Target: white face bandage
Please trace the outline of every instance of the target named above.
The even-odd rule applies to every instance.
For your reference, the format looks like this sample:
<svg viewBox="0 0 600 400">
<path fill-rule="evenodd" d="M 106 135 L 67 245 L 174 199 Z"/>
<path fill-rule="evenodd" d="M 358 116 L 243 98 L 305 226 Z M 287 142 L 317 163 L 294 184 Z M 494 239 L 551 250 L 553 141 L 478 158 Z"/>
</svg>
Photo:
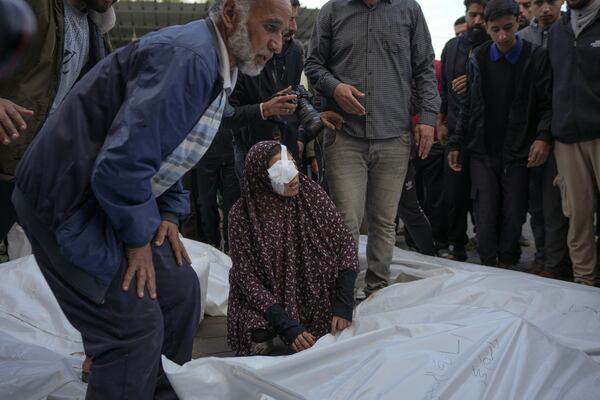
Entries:
<svg viewBox="0 0 600 400">
<path fill-rule="evenodd" d="M 287 146 L 281 145 L 281 159 L 274 163 L 268 170 L 269 176 L 273 190 L 280 195 L 284 195 L 284 185 L 290 182 L 298 175 L 298 171 L 293 161 L 288 159 Z"/>
</svg>

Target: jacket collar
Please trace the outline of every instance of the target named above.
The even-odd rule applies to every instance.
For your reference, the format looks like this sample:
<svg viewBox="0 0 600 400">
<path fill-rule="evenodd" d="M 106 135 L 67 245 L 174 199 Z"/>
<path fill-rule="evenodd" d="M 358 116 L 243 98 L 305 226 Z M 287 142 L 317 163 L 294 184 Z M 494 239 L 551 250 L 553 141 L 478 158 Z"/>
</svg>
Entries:
<svg viewBox="0 0 600 400">
<path fill-rule="evenodd" d="M 223 88 L 227 93 L 228 96 L 232 92 L 237 80 L 238 71 L 237 67 L 230 69 L 230 61 L 228 51 L 224 41 L 218 29 L 210 18 L 208 17 L 207 22 L 209 29 L 213 31 L 216 37 L 217 44 L 216 48 L 219 60 L 219 74 L 223 81 Z"/>
<path fill-rule="evenodd" d="M 510 64 L 515 65 L 518 61 L 522 52 L 523 48 L 523 40 L 517 36 L 516 45 L 506 54 L 501 53 L 494 42 L 491 44 L 490 51 L 490 57 L 491 61 L 496 62 L 500 60 L 501 58 L 505 58 Z"/>
</svg>

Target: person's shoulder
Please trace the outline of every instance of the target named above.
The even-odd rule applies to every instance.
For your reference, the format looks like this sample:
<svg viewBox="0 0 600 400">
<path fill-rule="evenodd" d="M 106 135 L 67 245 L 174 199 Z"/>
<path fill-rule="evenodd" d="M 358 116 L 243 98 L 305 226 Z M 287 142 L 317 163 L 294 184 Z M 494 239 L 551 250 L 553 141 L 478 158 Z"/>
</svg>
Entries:
<svg viewBox="0 0 600 400">
<path fill-rule="evenodd" d="M 347 6 L 349 2 L 354 0 L 328 0 L 321 8 L 321 10 L 330 10 L 334 8 Z"/>
<path fill-rule="evenodd" d="M 448 40 L 445 45 L 443 49 L 443 51 L 447 51 L 451 49 L 451 48 L 455 48 L 458 44 L 461 38 L 461 36 L 457 36 Z"/>
<path fill-rule="evenodd" d="M 492 46 L 493 42 L 492 40 L 487 40 L 479 45 L 473 49 L 472 53 L 476 58 L 481 56 L 485 54 L 489 54 L 490 48 Z"/>
<path fill-rule="evenodd" d="M 566 27 L 570 24 L 571 14 L 571 10 L 566 11 L 568 12 L 562 14 L 560 18 L 551 26 L 548 32 L 551 36 L 558 34 L 559 32 L 561 33 L 566 32 Z"/>
<path fill-rule="evenodd" d="M 180 25 L 167 27 L 155 32 L 150 33 L 144 36 L 140 40 L 140 47 L 166 46 L 177 47 L 184 53 L 189 53 L 210 61 L 218 62 L 218 57 L 214 35 L 208 26 L 208 20 L 197 20 L 184 25 Z"/>
<path fill-rule="evenodd" d="M 522 37 L 530 35 L 534 31 L 534 27 L 531 25 L 529 25 L 524 28 L 518 31 L 517 31 L 516 35 L 520 37 Z"/>
<path fill-rule="evenodd" d="M 58 21 L 62 20 L 64 15 L 64 9 L 63 0 L 26 0 L 36 19 L 38 32 L 45 32 L 51 24 L 58 26 Z"/>
<path fill-rule="evenodd" d="M 316 207 L 322 211 L 324 210 L 323 206 L 332 206 L 335 208 L 331 199 L 320 184 L 307 177 L 304 175 L 302 175 L 302 185 L 311 198 L 310 200 Z"/>
<path fill-rule="evenodd" d="M 413 14 L 415 13 L 422 14 L 422 9 L 419 3 L 415 0 L 390 0 L 393 7 L 399 8 L 398 7 L 405 11 L 407 10 L 411 12 Z"/>
<path fill-rule="evenodd" d="M 290 53 L 299 54 L 303 54 L 304 50 L 302 43 L 298 40 L 294 38 L 293 38 L 291 43 L 290 46 Z"/>
<path fill-rule="evenodd" d="M 394 4 L 398 4 L 412 8 L 416 8 L 421 9 L 420 5 L 419 4 L 416 0 L 392 0 L 390 1 Z"/>
<path fill-rule="evenodd" d="M 534 43 L 526 42 L 528 41 L 524 40 L 524 49 L 527 49 L 527 47 L 530 47 L 530 56 L 534 61 L 535 62 L 543 62 L 547 61 L 548 53 L 547 49 L 542 46 L 538 45 Z"/>
<path fill-rule="evenodd" d="M 488 40 L 473 49 L 469 60 L 469 64 L 474 64 L 479 67 L 489 59 L 490 49 L 493 43 L 493 40 Z"/>
</svg>

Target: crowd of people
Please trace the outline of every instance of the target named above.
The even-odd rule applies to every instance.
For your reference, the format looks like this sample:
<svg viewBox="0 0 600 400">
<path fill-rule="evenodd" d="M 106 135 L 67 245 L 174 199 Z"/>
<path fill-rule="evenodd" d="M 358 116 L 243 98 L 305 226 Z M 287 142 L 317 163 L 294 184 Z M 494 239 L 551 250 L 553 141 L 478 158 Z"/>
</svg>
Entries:
<svg viewBox="0 0 600 400">
<path fill-rule="evenodd" d="M 155 31 L 113 52 L 106 34 L 116 22 L 111 0 L 27 0 L 37 17 L 39 34 L 17 73 L 0 81 L 0 238 L 4 239 L 17 220 L 26 233 L 40 269 L 70 323 L 81 332 L 90 372 L 87 398 L 175 398 L 161 368 L 160 354 L 180 364 L 189 360 L 200 314 L 199 287 L 179 233 L 222 249 L 232 257 L 228 317 L 228 343 L 238 355 L 283 354 L 309 349 L 319 337 L 351 326 L 358 266 L 357 245 L 360 233 L 367 233 L 365 296 L 389 285 L 390 267 L 399 221 L 403 222 L 408 242 L 420 253 L 466 261 L 470 217 L 481 265 L 512 269 L 520 263 L 523 226 L 529 213 L 536 251 L 529 273 L 598 286 L 600 154 L 600 0 L 567 0 L 567 12 L 561 11 L 564 0 L 464 0 L 465 14 L 454 23 L 456 36 L 447 42 L 438 62 L 434 57 L 430 34 L 420 6 L 415 0 L 330 0 L 320 9 L 307 49 L 296 38 L 299 0 L 214 0 L 207 19 Z M 301 85 L 305 74 L 309 91 Z"/>
</svg>

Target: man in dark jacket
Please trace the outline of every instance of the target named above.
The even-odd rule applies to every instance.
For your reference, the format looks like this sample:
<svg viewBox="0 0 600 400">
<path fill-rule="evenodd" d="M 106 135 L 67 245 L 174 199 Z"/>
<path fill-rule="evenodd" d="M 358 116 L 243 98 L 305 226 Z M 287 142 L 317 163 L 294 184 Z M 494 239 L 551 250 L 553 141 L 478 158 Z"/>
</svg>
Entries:
<svg viewBox="0 0 600 400">
<path fill-rule="evenodd" d="M 597 193 L 600 188 L 600 72 L 600 0 L 567 0 L 570 9 L 550 30 L 548 41 L 548 51 L 553 70 L 553 88 L 552 103 L 554 110 L 560 111 L 553 114 L 552 131 L 555 141 L 554 152 L 558 168 L 556 182 L 561 190 L 563 211 L 569 219 L 568 243 L 573 267 L 574 281 L 590 285 L 594 284 L 594 270 L 598 256 L 594 244 L 593 216 L 597 206 Z"/>
<path fill-rule="evenodd" d="M 535 240 L 536 250 L 532 268 L 528 271 L 542 276 L 559 279 L 572 279 L 572 271 L 567 242 L 569 222 L 563 213 L 560 190 L 553 184 L 557 174 L 556 160 L 551 151 L 546 164 L 530 169 L 530 193 L 529 208 L 531 229 Z M 560 10 L 564 2 L 563 0 L 532 0 L 531 10 L 535 18 L 530 25 L 516 33 L 520 38 L 546 48 L 548 36 L 551 26 L 560 19 Z"/>
<path fill-rule="evenodd" d="M 85 352 L 93 358 L 86 399 L 124 399 L 177 398 L 160 368 L 161 353 L 180 365 L 190 360 L 200 314 L 199 282 L 178 235 L 178 220 L 189 212 L 189 196 L 182 189 L 181 178 L 205 153 L 216 133 L 239 70 L 251 74 L 258 74 L 272 54 L 281 50 L 282 34 L 288 24 L 291 8 L 287 0 L 215 0 L 211 7 L 208 18 L 150 33 L 106 57 L 74 86 L 56 112 L 51 115 L 19 163 L 13 197 L 19 220 L 30 239 L 37 263 L 65 315 L 82 336 Z"/>
<path fill-rule="evenodd" d="M 297 86 L 300 82 L 304 61 L 302 44 L 293 37 L 297 30 L 296 18 L 298 14 L 300 5 L 298 0 L 291 0 L 293 13 L 288 30 L 284 36 L 284 43 L 282 51 L 271 58 L 260 75 L 255 77 L 241 76 L 229 100 L 234 109 L 233 114 L 224 118 L 223 127 L 232 129 L 236 171 L 239 177 L 241 177 L 245 155 L 252 146 L 260 141 L 277 139 L 282 141 L 296 158 L 298 157 L 298 123 L 293 114 L 297 106 L 292 103 L 297 97 L 291 94 L 277 95 L 287 92 L 288 88 Z M 286 124 L 279 118 L 286 117 Z"/>
<path fill-rule="evenodd" d="M 446 138 L 454 135 L 460 107 L 460 103 L 466 89 L 466 70 L 469 56 L 475 48 L 489 39 L 485 29 L 483 14 L 486 4 L 486 0 L 465 0 L 465 17 L 467 24 L 467 31 L 462 35 L 451 39 L 444 47 L 441 58 L 442 68 L 442 84 L 441 93 L 442 103 L 436 126 L 439 138 L 442 143 L 446 143 Z M 470 206 L 469 194 L 470 190 L 469 164 L 467 155 L 463 154 L 462 163 L 463 167 L 461 171 L 453 171 L 444 161 L 444 189 L 447 207 L 447 235 L 450 246 L 446 257 L 464 262 L 467 258 L 465 246 L 468 242 L 467 229 L 467 216 Z"/>
<path fill-rule="evenodd" d="M 518 28 L 517 17 L 520 11 L 514 0 L 490 0 L 485 11 L 487 29 L 493 41 L 480 46 L 471 56 L 467 72 L 468 80 L 468 89 L 461 105 L 460 115 L 455 135 L 450 138 L 448 160 L 451 168 L 460 172 L 459 154 L 468 151 L 471 162 L 472 196 L 477 231 L 478 251 L 483 265 L 506 267 L 516 264 L 520 256 L 519 237 L 527 210 L 529 173 L 528 168 L 544 164 L 550 150 L 551 90 L 551 71 L 545 50 L 519 38 L 515 34 Z"/>
<path fill-rule="evenodd" d="M 521 38 L 535 44 L 546 48 L 547 44 L 548 34 L 551 26 L 560 19 L 561 11 L 564 0 L 533 0 L 532 3 L 531 8 L 534 18 L 532 22 L 525 28 L 517 32 L 517 35 Z"/>
<path fill-rule="evenodd" d="M 16 221 L 15 211 L 10 200 L 14 187 L 14 177 L 16 166 L 49 114 L 55 110 L 76 81 L 109 52 L 109 48 L 104 35 L 115 23 L 115 15 L 111 6 L 114 0 L 50 0 L 27 0 L 37 19 L 38 33 L 23 63 L 14 74 L 0 80 L 0 211 L 0 241 L 4 240 L 8 232 Z"/>
</svg>

